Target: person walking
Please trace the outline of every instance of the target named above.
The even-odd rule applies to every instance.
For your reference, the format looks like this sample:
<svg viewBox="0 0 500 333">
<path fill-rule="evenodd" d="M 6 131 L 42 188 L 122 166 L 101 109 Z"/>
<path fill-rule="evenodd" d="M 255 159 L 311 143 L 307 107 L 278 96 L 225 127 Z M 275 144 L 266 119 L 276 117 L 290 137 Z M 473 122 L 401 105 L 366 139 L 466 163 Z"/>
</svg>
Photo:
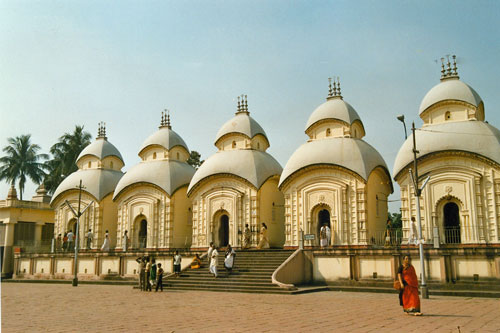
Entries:
<svg viewBox="0 0 500 333">
<path fill-rule="evenodd" d="M 417 316 L 421 316 L 420 303 L 418 288 L 418 279 L 414 268 L 411 264 L 410 256 L 406 255 L 403 260 L 403 265 L 400 266 L 398 270 L 398 279 L 401 287 L 399 295 L 400 304 L 403 308 L 403 311 L 407 314 L 411 314 Z"/>
<path fill-rule="evenodd" d="M 173 265 L 174 269 L 174 273 L 176 277 L 180 277 L 181 268 L 181 264 L 182 258 L 178 251 L 176 249 L 173 260 L 174 264 Z"/>
<path fill-rule="evenodd" d="M 225 255 L 224 266 L 228 273 L 228 275 L 231 274 L 234 265 L 234 261 L 236 253 L 235 252 L 231 245 L 228 245 Z"/>
<path fill-rule="evenodd" d="M 91 249 L 92 239 L 93 241 L 93 235 L 91 229 L 89 229 L 86 237 L 87 238 L 86 243 L 86 249 L 89 250 Z"/>
<path fill-rule="evenodd" d="M 269 242 L 267 236 L 267 226 L 263 221 L 261 224 L 262 226 L 260 232 L 260 241 L 257 248 L 260 249 L 266 249 L 270 248 Z"/>
<path fill-rule="evenodd" d="M 128 236 L 128 231 L 126 230 L 124 231 L 123 240 L 123 251 L 126 252 L 128 248 L 129 237 Z"/>
<path fill-rule="evenodd" d="M 73 251 L 74 249 L 74 235 L 72 231 L 70 229 L 67 234 L 67 239 L 68 243 L 67 245 L 68 251 Z"/>
<path fill-rule="evenodd" d="M 164 270 L 163 269 L 161 263 L 158 263 L 157 279 L 155 291 L 156 293 L 160 287 L 162 293 L 163 290 L 163 284 L 162 282 Z"/>
<path fill-rule="evenodd" d="M 251 231 L 248 224 L 245 224 L 245 227 L 243 235 L 243 249 L 247 249 L 250 248 L 251 238 Z"/>
<path fill-rule="evenodd" d="M 100 251 L 107 252 L 110 250 L 110 240 L 108 230 L 106 230 L 105 235 L 104 241 L 102 246 Z"/>
<path fill-rule="evenodd" d="M 213 247 L 214 243 L 212 242 L 211 241 L 207 252 L 207 258 L 206 256 L 207 260 L 210 273 L 211 271 L 210 267 L 211 259 L 211 255 L 213 251 Z"/>
<path fill-rule="evenodd" d="M 214 276 L 216 278 L 218 277 L 217 270 L 217 264 L 218 252 L 214 244 L 212 242 L 212 248 L 210 260 L 210 271 Z"/>
</svg>

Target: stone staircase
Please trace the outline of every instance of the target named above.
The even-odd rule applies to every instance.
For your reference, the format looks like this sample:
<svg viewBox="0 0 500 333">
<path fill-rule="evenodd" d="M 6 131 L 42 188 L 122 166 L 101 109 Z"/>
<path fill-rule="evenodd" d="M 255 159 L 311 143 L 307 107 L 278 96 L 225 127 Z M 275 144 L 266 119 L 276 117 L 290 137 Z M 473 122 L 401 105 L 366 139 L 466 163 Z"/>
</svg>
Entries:
<svg viewBox="0 0 500 333">
<path fill-rule="evenodd" d="M 292 250 L 271 250 L 256 250 L 236 251 L 235 263 L 232 272 L 229 276 L 224 267 L 224 252 L 220 250 L 218 258 L 218 278 L 214 278 L 209 271 L 207 258 L 203 258 L 203 267 L 199 269 L 193 269 L 189 268 L 181 273 L 180 277 L 172 277 L 164 278 L 164 284 L 168 289 L 175 290 L 196 290 L 211 291 L 234 292 L 261 293 L 292 294 L 292 291 L 281 289 L 270 281 L 273 273 L 293 252 Z"/>
</svg>

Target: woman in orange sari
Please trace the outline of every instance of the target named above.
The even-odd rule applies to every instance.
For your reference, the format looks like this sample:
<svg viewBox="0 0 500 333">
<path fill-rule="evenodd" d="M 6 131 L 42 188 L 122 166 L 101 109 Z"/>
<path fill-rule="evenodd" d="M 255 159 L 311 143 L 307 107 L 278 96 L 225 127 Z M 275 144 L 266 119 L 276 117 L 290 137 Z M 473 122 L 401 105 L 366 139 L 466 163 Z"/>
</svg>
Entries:
<svg viewBox="0 0 500 333">
<path fill-rule="evenodd" d="M 423 315 L 420 311 L 420 301 L 418 291 L 418 279 L 414 267 L 410 264 L 410 260 L 409 256 L 404 256 L 403 265 L 399 267 L 398 272 L 398 277 L 400 284 L 402 287 L 399 294 L 400 304 L 406 314 L 412 314 L 416 316 Z"/>
</svg>

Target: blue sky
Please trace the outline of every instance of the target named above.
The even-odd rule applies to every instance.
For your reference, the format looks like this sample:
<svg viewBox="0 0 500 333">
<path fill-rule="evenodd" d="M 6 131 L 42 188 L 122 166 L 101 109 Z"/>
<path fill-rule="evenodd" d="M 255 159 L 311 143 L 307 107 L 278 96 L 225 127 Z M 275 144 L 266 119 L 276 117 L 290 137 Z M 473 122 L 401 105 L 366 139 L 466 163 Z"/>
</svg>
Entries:
<svg viewBox="0 0 500 333">
<path fill-rule="evenodd" d="M 307 140 L 304 129 L 308 117 L 316 107 L 325 101 L 328 76 L 340 76 L 344 99 L 354 107 L 362 118 L 367 134 L 364 139 L 380 151 L 391 171 L 398 150 L 404 139 L 403 127 L 394 117 L 403 113 L 409 121 L 415 120 L 419 127 L 418 108 L 425 93 L 439 82 L 440 68 L 436 60 L 447 54 L 457 54 L 461 79 L 474 87 L 484 101 L 487 121 L 500 128 L 500 97 L 497 81 L 500 76 L 500 1 L 149 1 L 4 1 L 0 2 L 0 147 L 6 146 L 7 138 L 29 133 L 46 153 L 64 132 L 72 131 L 76 124 L 83 125 L 95 136 L 98 121 L 106 121 L 109 140 L 120 150 L 125 160 L 124 172 L 139 161 L 137 154 L 142 142 L 158 128 L 162 109 L 171 109 L 173 129 L 183 137 L 190 149 L 199 151 L 205 159 L 216 151 L 213 143 L 219 127 L 234 115 L 237 95 L 247 94 L 251 114 L 267 132 L 271 145 L 268 151 L 284 166 L 295 149 Z M 7 196 L 8 184 L 0 183 L 0 198 Z M 26 198 L 33 196 L 35 185 L 26 187 Z M 398 200 L 400 191 L 395 183 L 395 192 L 390 199 Z M 399 202 L 390 203 L 390 211 L 399 210 Z"/>
</svg>

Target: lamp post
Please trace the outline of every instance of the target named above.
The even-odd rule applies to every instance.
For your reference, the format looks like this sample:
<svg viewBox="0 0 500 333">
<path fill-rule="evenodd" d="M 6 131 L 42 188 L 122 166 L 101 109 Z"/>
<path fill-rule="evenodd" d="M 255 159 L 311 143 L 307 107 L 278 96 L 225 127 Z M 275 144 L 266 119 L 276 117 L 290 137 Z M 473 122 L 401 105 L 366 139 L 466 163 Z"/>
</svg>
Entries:
<svg viewBox="0 0 500 333">
<path fill-rule="evenodd" d="M 409 171 L 410 177 L 411 177 L 415 193 L 416 201 L 416 211 L 418 227 L 418 237 L 419 251 L 421 271 L 421 292 L 422 298 L 427 299 L 429 298 L 428 294 L 428 290 L 426 285 L 425 274 L 424 253 L 422 231 L 420 208 L 420 197 L 423 189 L 431 177 L 429 175 L 425 180 L 421 188 L 419 188 L 418 183 L 419 179 L 418 176 L 417 153 L 419 153 L 416 147 L 415 125 L 413 121 L 412 126 L 414 167 L 414 174 L 410 167 Z M 407 138 L 406 131 L 406 126 L 404 120 L 404 115 L 401 115 L 396 118 L 403 123 L 405 130 L 405 138 Z"/>
<path fill-rule="evenodd" d="M 75 287 L 78 286 L 77 269 L 78 252 L 79 242 L 79 222 L 80 218 L 84 213 L 93 203 L 93 201 L 90 202 L 83 210 L 84 211 L 80 211 L 81 205 L 81 193 L 83 188 L 85 188 L 82 184 L 82 180 L 80 180 L 79 186 L 76 187 L 79 189 L 78 208 L 77 213 L 66 199 L 65 203 L 69 207 L 73 214 L 77 219 L 75 234 L 75 247 L 74 270 L 74 277 L 71 285 Z"/>
</svg>

